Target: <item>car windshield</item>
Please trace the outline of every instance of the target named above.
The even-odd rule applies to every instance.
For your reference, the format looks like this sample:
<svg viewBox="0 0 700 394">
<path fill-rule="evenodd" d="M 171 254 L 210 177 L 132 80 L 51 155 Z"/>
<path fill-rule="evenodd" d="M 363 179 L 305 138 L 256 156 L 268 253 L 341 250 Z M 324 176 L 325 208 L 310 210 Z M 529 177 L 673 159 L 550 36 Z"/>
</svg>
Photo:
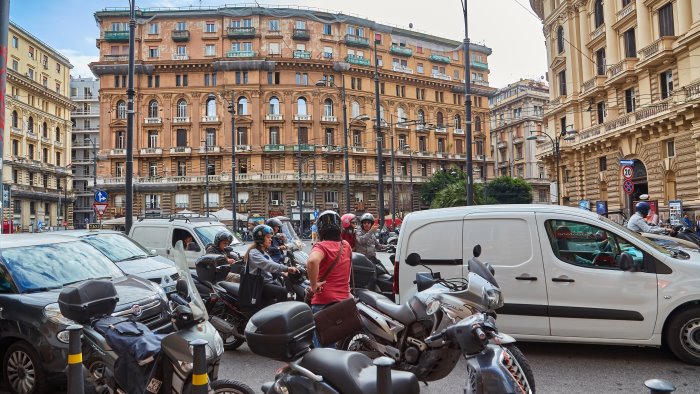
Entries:
<svg viewBox="0 0 700 394">
<path fill-rule="evenodd" d="M 652 241 L 642 236 L 638 233 L 627 228 L 627 227 L 619 225 L 619 224 L 603 216 L 599 215 L 598 218 L 603 221 L 613 226 L 621 231 L 625 233 L 630 237 L 640 242 L 645 244 L 658 251 L 668 256 L 673 256 L 672 252 Z"/>
<path fill-rule="evenodd" d="M 0 255 L 21 294 L 60 288 L 66 285 L 89 279 L 122 277 L 123 273 L 116 265 L 97 250 L 88 244 L 81 241 L 16 247 L 3 249 Z"/>
<path fill-rule="evenodd" d="M 97 234 L 84 237 L 82 239 L 97 249 L 114 262 L 118 262 L 148 257 L 151 254 L 143 247 L 127 237 L 120 234 Z"/>
<path fill-rule="evenodd" d="M 205 245 L 212 244 L 216 235 L 218 233 L 223 231 L 233 236 L 233 241 L 231 245 L 239 244 L 243 243 L 225 227 L 227 226 L 221 225 L 215 225 L 213 226 L 209 226 L 195 227 L 195 231 L 199 237 Z"/>
</svg>

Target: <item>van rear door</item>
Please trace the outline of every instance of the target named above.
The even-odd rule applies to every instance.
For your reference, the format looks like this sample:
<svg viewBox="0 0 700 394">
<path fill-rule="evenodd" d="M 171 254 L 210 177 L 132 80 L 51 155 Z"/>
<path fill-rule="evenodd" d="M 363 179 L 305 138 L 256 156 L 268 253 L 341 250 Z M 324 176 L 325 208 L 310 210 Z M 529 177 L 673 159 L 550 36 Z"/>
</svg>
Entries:
<svg viewBox="0 0 700 394">
<path fill-rule="evenodd" d="M 143 226 L 133 226 L 130 237 L 150 251 L 155 250 L 156 254 L 169 258 L 168 253 L 168 242 L 169 230 L 167 226 L 150 226 L 147 225 Z"/>
<path fill-rule="evenodd" d="M 498 311 L 498 328 L 509 334 L 520 335 L 549 335 L 550 331 L 549 319 L 547 315 L 547 295 L 542 257 L 536 225 L 536 218 L 534 212 L 505 212 L 495 210 L 487 213 L 476 213 L 467 215 L 463 222 L 463 243 L 464 277 L 468 274 L 468 261 L 472 256 L 473 247 L 477 244 L 481 244 L 482 250 L 480 261 L 490 263 L 495 268 L 495 277 L 504 297 L 505 305 Z"/>
</svg>

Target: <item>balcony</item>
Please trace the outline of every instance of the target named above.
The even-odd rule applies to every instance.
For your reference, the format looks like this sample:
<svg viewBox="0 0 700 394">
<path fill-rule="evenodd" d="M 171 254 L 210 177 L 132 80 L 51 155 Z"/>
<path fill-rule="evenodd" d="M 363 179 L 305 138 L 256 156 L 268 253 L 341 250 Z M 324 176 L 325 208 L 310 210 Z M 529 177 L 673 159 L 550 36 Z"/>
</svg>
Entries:
<svg viewBox="0 0 700 394">
<path fill-rule="evenodd" d="M 516 135 L 513 139 L 513 143 L 514 145 L 521 144 L 524 142 L 524 138 L 521 136 Z"/>
<path fill-rule="evenodd" d="M 652 69 L 666 62 L 666 61 L 674 59 L 673 50 L 673 45 L 677 37 L 673 36 L 666 36 L 668 37 L 663 37 L 655 41 L 648 46 L 638 51 L 640 60 L 637 64 L 637 69 Z"/>
<path fill-rule="evenodd" d="M 597 137 L 601 133 L 602 127 L 601 125 L 596 125 L 591 127 L 590 127 L 581 131 L 578 135 L 579 142 Z"/>
<path fill-rule="evenodd" d="M 605 31 L 605 24 L 602 24 L 594 30 L 591 34 L 590 42 L 595 40 L 602 35 Z"/>
<path fill-rule="evenodd" d="M 417 156 L 422 157 L 432 157 L 433 155 L 434 154 L 428 151 L 419 151 L 417 154 Z"/>
<path fill-rule="evenodd" d="M 346 34 L 344 40 L 346 45 L 349 46 L 354 47 L 369 48 L 370 46 L 369 38 L 354 35 L 348 34 Z"/>
<path fill-rule="evenodd" d="M 390 53 L 397 55 L 404 56 L 412 56 L 413 53 L 411 49 L 407 47 L 398 45 L 392 44 L 390 48 Z"/>
<path fill-rule="evenodd" d="M 235 150 L 237 152 L 250 152 L 252 149 L 253 148 L 249 145 L 236 145 Z"/>
<path fill-rule="evenodd" d="M 190 123 L 190 118 L 186 116 L 184 117 L 174 117 L 173 119 L 173 123 L 178 124 L 186 123 Z"/>
<path fill-rule="evenodd" d="M 413 69 L 407 67 L 399 64 L 393 64 L 392 69 L 393 71 L 398 72 L 409 74 L 413 74 L 414 73 Z"/>
<path fill-rule="evenodd" d="M 325 115 L 321 117 L 321 122 L 326 122 L 337 123 L 337 117 L 333 115 Z"/>
<path fill-rule="evenodd" d="M 31 131 L 27 131 L 27 135 L 26 133 L 28 139 L 37 140 L 38 142 L 38 135 L 35 133 Z"/>
<path fill-rule="evenodd" d="M 431 128 L 431 127 L 425 124 L 418 124 L 416 127 L 416 131 L 419 132 L 426 132 L 426 133 L 430 132 Z"/>
<path fill-rule="evenodd" d="M 451 63 L 451 58 L 448 56 L 436 54 L 432 54 L 429 56 L 429 60 L 435 62 L 448 64 Z"/>
<path fill-rule="evenodd" d="M 627 16 L 633 13 L 636 9 L 635 5 L 637 4 L 634 2 L 632 2 L 626 6 L 621 10 L 617 12 L 616 17 L 617 15 L 617 20 L 618 22 L 625 18 Z"/>
<path fill-rule="evenodd" d="M 199 150 L 200 155 L 201 154 L 208 153 L 220 153 L 221 151 L 221 147 L 219 146 L 201 146 Z"/>
<path fill-rule="evenodd" d="M 227 37 L 232 39 L 245 38 L 251 38 L 255 37 L 256 31 L 255 27 L 227 27 Z"/>
<path fill-rule="evenodd" d="M 437 126 L 435 129 L 435 133 L 447 133 L 447 127 L 443 126 Z"/>
<path fill-rule="evenodd" d="M 109 42 L 128 42 L 129 40 L 129 32 L 128 30 L 126 31 L 105 31 L 104 35 L 104 39 Z"/>
<path fill-rule="evenodd" d="M 307 144 L 302 144 L 300 145 L 294 145 L 293 147 L 293 151 L 298 152 L 296 151 L 309 152 L 314 152 L 315 150 L 315 145 Z"/>
<path fill-rule="evenodd" d="M 454 128 L 453 134 L 458 135 L 464 135 L 465 133 L 465 131 L 463 129 L 459 128 L 455 129 Z"/>
<path fill-rule="evenodd" d="M 312 119 L 311 115 L 305 114 L 295 114 L 294 117 L 294 121 L 311 121 Z"/>
<path fill-rule="evenodd" d="M 285 150 L 285 145 L 277 144 L 268 144 L 264 146 L 264 152 L 284 152 Z"/>
<path fill-rule="evenodd" d="M 488 64 L 483 62 L 472 60 L 471 60 L 470 64 L 471 68 L 477 69 L 480 70 L 485 70 L 485 71 L 489 70 L 488 65 Z"/>
<path fill-rule="evenodd" d="M 237 50 L 234 50 L 226 52 L 226 57 L 229 58 L 249 58 L 254 57 L 256 56 L 256 52 L 251 50 L 242 50 L 235 51 Z"/>
<path fill-rule="evenodd" d="M 184 61 L 189 60 L 189 58 L 188 54 L 179 54 L 175 53 L 177 54 L 172 54 L 172 60 L 177 61 Z"/>
<path fill-rule="evenodd" d="M 99 109 L 76 109 L 71 112 L 71 116 L 94 116 L 96 117 L 100 115 Z"/>
<path fill-rule="evenodd" d="M 163 149 L 161 148 L 153 147 L 151 148 L 144 148 L 140 149 L 140 154 L 143 155 L 162 155 L 163 151 Z"/>
<path fill-rule="evenodd" d="M 325 145 L 321 147 L 321 151 L 324 152 L 330 153 L 331 152 L 340 152 L 343 150 L 342 147 L 338 146 L 330 145 Z"/>
<path fill-rule="evenodd" d="M 431 77 L 448 81 L 451 81 L 452 79 L 450 76 L 443 73 L 438 73 L 440 72 L 435 73 L 435 72 L 431 74 Z"/>
<path fill-rule="evenodd" d="M 488 81 L 480 80 L 473 80 L 470 82 L 474 85 L 484 86 L 488 87 L 489 86 L 489 82 Z"/>
<path fill-rule="evenodd" d="M 366 66 L 370 66 L 370 60 L 362 57 L 358 57 L 354 55 L 347 55 L 345 60 L 349 63 L 357 65 Z"/>
<path fill-rule="evenodd" d="M 580 98 L 593 97 L 599 93 L 603 92 L 606 79 L 606 76 L 599 75 L 583 83 Z"/>
<path fill-rule="evenodd" d="M 127 62 L 128 60 L 128 55 L 112 54 L 107 54 L 109 55 L 104 55 L 103 59 L 104 61 L 121 62 Z"/>
<path fill-rule="evenodd" d="M 294 50 L 293 54 L 293 58 L 298 59 L 311 59 L 311 53 L 310 51 L 300 50 Z"/>
<path fill-rule="evenodd" d="M 367 149 L 364 147 L 353 146 L 352 148 L 352 152 L 355 153 L 367 153 Z"/>
<path fill-rule="evenodd" d="M 149 117 L 145 118 L 145 124 L 162 124 L 162 118 L 160 117 Z"/>
<path fill-rule="evenodd" d="M 655 116 L 656 115 L 669 109 L 669 104 L 670 98 L 658 103 L 652 104 L 640 109 L 635 112 L 635 117 L 636 121 L 638 121 Z"/>
<path fill-rule="evenodd" d="M 183 154 L 191 154 L 191 147 L 181 146 L 177 146 L 179 147 L 173 147 L 169 149 L 169 153 L 172 155 Z"/>
<path fill-rule="evenodd" d="M 497 149 L 502 149 L 507 147 L 507 142 L 505 141 L 499 141 L 497 144 Z"/>
<path fill-rule="evenodd" d="M 219 122 L 219 120 L 218 116 L 203 116 L 201 120 L 201 123 L 214 123 Z"/>
<path fill-rule="evenodd" d="M 172 30 L 171 36 L 172 35 L 173 42 L 186 42 L 190 40 L 190 34 L 189 30 Z"/>
<path fill-rule="evenodd" d="M 11 134 L 15 134 L 16 135 L 21 136 L 23 135 L 23 131 L 20 129 L 16 127 L 11 127 Z"/>
<path fill-rule="evenodd" d="M 627 82 L 629 78 L 635 77 L 635 66 L 639 60 L 638 58 L 627 58 L 609 67 L 607 71 L 607 79 L 606 83 L 612 86 L 621 85 Z"/>
<path fill-rule="evenodd" d="M 126 149 L 120 148 L 115 148 L 117 149 L 112 149 L 109 151 L 109 155 L 112 156 L 125 156 L 126 154 Z"/>
<path fill-rule="evenodd" d="M 294 28 L 293 31 L 292 38 L 295 40 L 301 40 L 306 41 L 310 40 L 310 31 L 307 29 L 302 29 Z"/>
<path fill-rule="evenodd" d="M 267 121 L 283 121 L 284 119 L 284 118 L 282 114 L 266 114 L 265 119 Z"/>
</svg>

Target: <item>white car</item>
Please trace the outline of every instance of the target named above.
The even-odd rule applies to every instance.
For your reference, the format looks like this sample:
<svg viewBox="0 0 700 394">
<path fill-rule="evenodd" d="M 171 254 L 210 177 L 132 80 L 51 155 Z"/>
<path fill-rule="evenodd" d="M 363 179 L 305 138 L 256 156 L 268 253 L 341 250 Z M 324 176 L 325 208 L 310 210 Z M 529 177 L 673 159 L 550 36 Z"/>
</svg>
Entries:
<svg viewBox="0 0 700 394">
<path fill-rule="evenodd" d="M 689 363 L 700 364 L 700 253 L 690 251 L 681 253 L 663 248 L 643 237 L 603 217 L 581 209 L 549 205 L 490 205 L 421 211 L 409 214 L 403 223 L 396 254 L 400 295 L 398 300 L 405 301 L 416 291 L 413 282 L 417 271 L 428 271 L 423 267 L 411 267 L 404 262 L 409 253 L 418 253 L 426 266 L 442 273 L 442 277 L 465 277 L 473 246 L 479 243 L 482 247 L 481 260 L 494 265 L 496 278 L 505 296 L 505 306 L 498 310 L 498 328 L 522 340 L 658 346 L 665 342 L 677 357 Z M 620 263 L 629 261 L 631 257 L 631 267 Z"/>
</svg>

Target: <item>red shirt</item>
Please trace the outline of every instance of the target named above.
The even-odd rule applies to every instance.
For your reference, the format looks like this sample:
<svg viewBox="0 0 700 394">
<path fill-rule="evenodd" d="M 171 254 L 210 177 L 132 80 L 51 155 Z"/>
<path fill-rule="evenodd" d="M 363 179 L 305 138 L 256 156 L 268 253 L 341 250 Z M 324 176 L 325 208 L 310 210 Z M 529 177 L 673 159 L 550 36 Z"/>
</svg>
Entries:
<svg viewBox="0 0 700 394">
<path fill-rule="evenodd" d="M 349 243 L 352 249 L 356 248 L 355 247 L 356 236 L 354 231 L 350 232 L 343 230 L 341 233 L 341 238 L 345 241 Z"/>
<path fill-rule="evenodd" d="M 324 305 L 344 300 L 350 298 L 350 274 L 352 254 L 352 249 L 346 241 L 342 241 L 344 245 L 343 246 L 342 254 L 330 273 L 328 275 L 324 274 L 333 263 L 340 249 L 340 242 L 336 241 L 322 241 L 317 243 L 313 246 L 312 251 L 317 250 L 323 253 L 324 257 L 319 266 L 318 281 L 325 276 L 325 282 L 320 293 L 315 293 L 312 299 L 312 304 L 317 305 Z"/>
</svg>

